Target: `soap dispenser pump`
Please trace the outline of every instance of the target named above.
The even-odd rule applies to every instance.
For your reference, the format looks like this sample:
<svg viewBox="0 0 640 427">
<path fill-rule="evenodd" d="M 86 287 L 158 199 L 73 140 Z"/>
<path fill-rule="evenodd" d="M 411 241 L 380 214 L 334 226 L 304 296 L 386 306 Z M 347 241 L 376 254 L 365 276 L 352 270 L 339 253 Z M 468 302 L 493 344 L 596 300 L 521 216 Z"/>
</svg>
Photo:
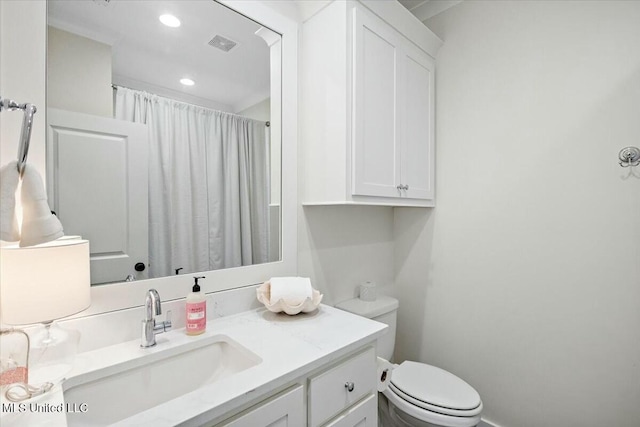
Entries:
<svg viewBox="0 0 640 427">
<path fill-rule="evenodd" d="M 194 278 L 194 284 L 191 292 L 187 295 L 186 302 L 186 331 L 187 335 L 199 335 L 206 331 L 206 298 L 202 292 L 198 283 L 199 278 L 204 280 L 205 276 L 198 276 Z"/>
</svg>

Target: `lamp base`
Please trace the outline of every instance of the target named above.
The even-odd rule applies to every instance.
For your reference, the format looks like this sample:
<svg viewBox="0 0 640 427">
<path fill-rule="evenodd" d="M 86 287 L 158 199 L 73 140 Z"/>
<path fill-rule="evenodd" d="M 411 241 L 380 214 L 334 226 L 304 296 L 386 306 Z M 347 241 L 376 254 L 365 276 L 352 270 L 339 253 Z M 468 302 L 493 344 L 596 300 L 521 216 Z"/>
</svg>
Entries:
<svg viewBox="0 0 640 427">
<path fill-rule="evenodd" d="M 29 366 L 29 384 L 38 384 L 51 383 L 54 385 L 61 383 L 72 369 L 74 360 L 77 353 L 80 335 L 78 331 L 66 329 L 61 327 L 55 322 L 46 323 L 31 335 L 31 344 Z"/>
<path fill-rule="evenodd" d="M 22 402 L 44 394 L 48 392 L 53 388 L 53 384 L 49 382 L 44 383 L 37 387 L 24 383 L 20 382 L 18 383 L 14 383 L 6 387 L 3 395 L 9 402 Z"/>
<path fill-rule="evenodd" d="M 28 383 L 28 360 L 30 344 L 29 336 L 23 330 L 11 328 L 12 329 L 4 329 L 0 330 L 0 387 L 15 383 Z"/>
</svg>

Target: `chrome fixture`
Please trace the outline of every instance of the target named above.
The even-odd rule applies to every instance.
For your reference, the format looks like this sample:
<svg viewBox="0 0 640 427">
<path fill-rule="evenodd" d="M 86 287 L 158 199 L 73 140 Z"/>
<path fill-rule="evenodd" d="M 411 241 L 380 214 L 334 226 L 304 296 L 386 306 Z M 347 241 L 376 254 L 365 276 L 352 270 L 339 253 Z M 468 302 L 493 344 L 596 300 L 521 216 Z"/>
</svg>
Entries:
<svg viewBox="0 0 640 427">
<path fill-rule="evenodd" d="M 630 146 L 622 149 L 619 153 L 619 162 L 620 166 L 625 167 L 638 166 L 640 163 L 640 149 L 636 147 Z"/>
<path fill-rule="evenodd" d="M 153 347 L 156 343 L 156 334 L 169 331 L 171 328 L 171 311 L 167 311 L 166 320 L 156 324 L 155 316 L 162 314 L 161 305 L 161 301 L 157 290 L 153 289 L 148 289 L 145 300 L 145 318 L 142 322 L 142 334 L 140 347 L 144 348 Z"/>
<path fill-rule="evenodd" d="M 19 104 L 12 100 L 3 98 L 0 95 L 0 111 L 9 110 L 9 111 L 18 110 L 24 110 L 24 116 L 20 139 L 18 154 L 18 170 L 21 176 L 24 170 L 28 154 L 30 140 L 33 123 L 33 117 L 37 110 L 34 104 L 27 103 Z"/>
</svg>

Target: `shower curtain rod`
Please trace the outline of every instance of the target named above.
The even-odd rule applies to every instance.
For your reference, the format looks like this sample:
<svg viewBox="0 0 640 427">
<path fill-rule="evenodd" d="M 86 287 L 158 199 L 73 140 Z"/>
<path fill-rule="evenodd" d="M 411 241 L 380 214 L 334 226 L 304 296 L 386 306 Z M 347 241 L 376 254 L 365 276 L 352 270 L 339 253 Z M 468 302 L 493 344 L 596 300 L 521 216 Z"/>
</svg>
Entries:
<svg viewBox="0 0 640 427">
<path fill-rule="evenodd" d="M 140 89 L 137 89 L 125 86 L 113 84 L 111 84 L 112 89 L 123 88 L 136 91 L 140 91 Z M 266 127 L 270 127 L 270 121 L 266 121 L 265 124 Z M 205 108 L 210 108 L 208 107 L 202 107 Z M 227 113 L 230 114 L 235 114 L 233 113 Z"/>
</svg>

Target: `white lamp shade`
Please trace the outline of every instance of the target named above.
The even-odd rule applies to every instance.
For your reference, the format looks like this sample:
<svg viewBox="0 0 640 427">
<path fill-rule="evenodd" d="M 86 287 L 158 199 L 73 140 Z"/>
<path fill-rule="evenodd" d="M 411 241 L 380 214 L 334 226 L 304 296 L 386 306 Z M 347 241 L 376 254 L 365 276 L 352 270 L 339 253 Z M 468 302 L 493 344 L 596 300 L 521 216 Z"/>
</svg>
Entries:
<svg viewBox="0 0 640 427">
<path fill-rule="evenodd" d="M 3 323 L 11 325 L 20 325 L 52 321 L 77 313 L 89 307 L 90 303 L 90 264 L 89 241 L 77 239 L 75 240 L 58 240 L 41 245 L 21 248 L 15 245 L 1 247 L 0 266 L 0 314 Z"/>
</svg>

